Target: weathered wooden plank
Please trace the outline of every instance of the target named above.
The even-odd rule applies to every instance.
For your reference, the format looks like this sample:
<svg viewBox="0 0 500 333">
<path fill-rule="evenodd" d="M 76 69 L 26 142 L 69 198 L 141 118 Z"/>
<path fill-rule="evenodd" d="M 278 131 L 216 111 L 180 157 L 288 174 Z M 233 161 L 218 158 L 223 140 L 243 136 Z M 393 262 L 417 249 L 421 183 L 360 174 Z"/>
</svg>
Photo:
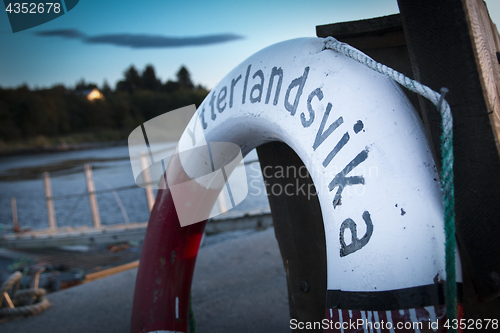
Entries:
<svg viewBox="0 0 500 333">
<path fill-rule="evenodd" d="M 140 159 L 141 167 L 143 171 L 143 175 L 145 186 L 146 196 L 149 210 L 150 212 L 153 208 L 155 201 L 151 179 L 150 170 L 149 172 L 147 156 L 145 153 L 141 153 Z"/>
<path fill-rule="evenodd" d="M 451 107 L 454 119 L 455 191 L 457 237 L 466 271 L 464 285 L 464 295 L 473 295 L 468 299 L 464 299 L 466 317 L 471 318 L 489 313 L 498 315 L 499 304 L 498 299 L 481 306 L 473 296 L 476 292 L 483 300 L 492 299 L 500 295 L 500 245 L 497 240 L 500 230 L 498 219 L 500 208 L 497 201 L 500 197 L 500 162 L 497 143 L 496 124 L 490 113 L 490 103 L 486 100 L 483 88 L 484 81 L 492 87 L 492 81 L 485 81 L 481 77 L 474 44 L 474 35 L 470 30 L 470 16 L 467 12 L 469 4 L 458 0 L 398 0 L 404 30 L 414 73 L 417 80 L 438 91 L 442 87 L 447 87 L 450 91 L 446 97 Z M 440 117 L 431 103 L 422 102 L 422 115 L 426 118 L 434 149 L 439 152 Z M 488 60 L 484 66 L 497 66 L 486 51 L 482 51 Z M 475 292 L 467 289 L 470 284 L 469 277 L 474 284 Z M 482 4 L 475 0 L 471 3 Z"/>
<path fill-rule="evenodd" d="M 92 273 L 86 274 L 85 276 L 84 283 L 86 283 L 90 282 L 122 272 L 139 266 L 139 260 L 137 260 L 132 262 L 118 266 Z"/>
<path fill-rule="evenodd" d="M 318 26 L 316 28 L 317 37 L 326 37 L 331 36 L 360 50 L 375 60 L 384 64 L 402 73 L 411 78 L 414 77 L 401 21 L 399 14 L 358 21 L 343 22 Z M 404 90 L 407 96 L 417 110 L 420 110 L 418 96 L 408 90 Z"/>
<path fill-rule="evenodd" d="M 46 200 L 48 219 L 49 224 L 49 228 L 54 229 L 56 228 L 56 221 L 54 205 L 52 190 L 49 172 L 44 172 L 43 174 L 44 184 L 44 188 Z"/>
<path fill-rule="evenodd" d="M 15 197 L 11 197 L 11 207 L 12 213 L 13 225 L 14 231 L 18 231 L 19 229 L 18 217 L 17 212 L 17 206 L 16 199 Z"/>
<path fill-rule="evenodd" d="M 4 235 L 0 240 L 0 246 L 8 248 L 19 249 L 24 249 L 47 248 L 74 245 L 86 245 L 107 244 L 130 241 L 139 241 L 144 239 L 147 226 L 147 222 L 130 226 L 126 225 L 119 229 L 108 229 L 104 227 L 96 229 L 92 228 L 88 228 L 80 230 L 61 230 L 60 232 L 42 233 L 32 233 L 28 235 L 18 234 L 14 234 Z"/>
<path fill-rule="evenodd" d="M 87 164 L 84 166 L 85 170 L 85 175 L 88 192 L 89 196 L 89 200 L 91 211 L 92 216 L 93 224 L 95 228 L 99 228 L 101 225 L 101 221 L 97 201 L 95 191 L 95 186 L 92 173 L 92 168 L 90 164 Z"/>
<path fill-rule="evenodd" d="M 343 41 L 356 48 L 360 50 L 364 50 L 369 52 L 368 50 L 402 46 L 406 47 L 406 42 L 403 31 L 388 32 L 380 35 L 367 37 L 365 36 L 352 36 L 336 37 L 336 39 Z"/>
<path fill-rule="evenodd" d="M 139 240 L 143 240 L 148 222 L 138 222 L 132 223 L 103 226 L 96 228 L 92 228 L 87 226 L 73 227 L 62 227 L 55 229 L 36 230 L 17 233 L 5 234 L 0 237 L 0 247 L 15 248 L 19 249 L 23 248 L 33 248 L 54 247 L 85 244 L 90 245 L 115 243 L 123 241 Z M 258 229 L 270 227 L 273 223 L 269 209 L 262 209 L 245 212 L 232 212 L 220 215 L 215 218 L 210 219 L 205 230 L 207 234 L 213 234 L 230 231 L 252 229 Z"/>
<path fill-rule="evenodd" d="M 492 22 L 485 3 L 481 0 L 463 0 L 467 22 L 471 35 L 471 40 L 473 47 L 484 97 L 487 107 L 490 112 L 491 123 L 493 127 L 497 145 L 500 152 L 499 140 L 500 130 L 500 68 L 497 56 L 497 51 L 499 51 L 495 42 L 495 37 L 499 37 L 495 26 Z"/>
<path fill-rule="evenodd" d="M 229 212 L 225 214 L 218 215 L 218 216 L 209 220 L 205 228 L 205 232 L 207 235 L 238 230 L 257 229 L 264 229 L 273 225 L 271 213 L 268 209 L 263 210 L 257 210 L 246 212 Z"/>
<path fill-rule="evenodd" d="M 317 26 L 316 31 L 318 37 L 334 36 L 334 37 L 339 39 L 357 37 L 368 37 L 378 36 L 393 32 L 402 32 L 402 26 L 399 14 L 395 14 L 382 17 L 373 18 L 373 19 L 343 22 Z"/>
</svg>

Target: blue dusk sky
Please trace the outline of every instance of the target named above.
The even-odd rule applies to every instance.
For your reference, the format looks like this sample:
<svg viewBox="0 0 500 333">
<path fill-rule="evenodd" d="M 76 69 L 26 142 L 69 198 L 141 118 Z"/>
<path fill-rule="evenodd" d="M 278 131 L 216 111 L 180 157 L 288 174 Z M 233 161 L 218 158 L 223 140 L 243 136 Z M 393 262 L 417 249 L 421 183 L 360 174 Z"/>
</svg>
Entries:
<svg viewBox="0 0 500 333">
<path fill-rule="evenodd" d="M 101 86 L 106 79 L 113 88 L 122 77 L 125 69 L 133 65 L 141 72 L 147 64 L 153 64 L 160 80 L 175 79 L 175 74 L 181 65 L 185 65 L 191 73 L 193 81 L 211 89 L 235 66 L 254 53 L 265 47 L 287 39 L 315 36 L 315 25 L 370 18 L 398 13 L 397 0 L 315 0 L 309 1 L 279 0 L 233 1 L 229 0 L 181 1 L 157 0 L 80 0 L 77 6 L 57 19 L 25 31 L 12 33 L 6 12 L 0 13 L 0 87 L 15 87 L 25 83 L 31 88 L 39 88 L 62 84 L 72 87 L 81 79 Z M 500 0 L 487 0 L 489 11 L 494 22 L 500 22 Z"/>
</svg>

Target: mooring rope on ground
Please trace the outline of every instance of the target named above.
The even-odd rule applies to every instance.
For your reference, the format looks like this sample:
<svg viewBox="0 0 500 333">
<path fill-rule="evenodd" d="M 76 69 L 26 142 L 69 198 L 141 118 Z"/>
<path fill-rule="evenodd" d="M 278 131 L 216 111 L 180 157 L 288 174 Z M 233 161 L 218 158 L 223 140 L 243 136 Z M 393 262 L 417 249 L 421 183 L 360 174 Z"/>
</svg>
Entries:
<svg viewBox="0 0 500 333">
<path fill-rule="evenodd" d="M 434 104 L 440 113 L 442 120 L 441 151 L 442 164 L 441 169 L 441 184 L 443 192 L 443 200 L 446 242 L 445 247 L 446 251 L 446 298 L 447 318 L 451 321 L 457 318 L 457 297 L 456 278 L 455 255 L 455 247 L 456 243 L 455 238 L 454 180 L 453 165 L 454 161 L 453 148 L 453 120 L 450 107 L 444 98 L 448 90 L 443 87 L 439 93 L 393 69 L 375 61 L 362 52 L 345 43 L 339 41 L 332 37 L 327 37 L 325 40 L 325 49 L 330 49 L 340 53 L 362 64 L 379 73 L 390 78 L 411 91 L 423 96 Z M 449 332 L 457 332 L 450 328 Z"/>
<path fill-rule="evenodd" d="M 17 290 L 17 286 L 20 282 L 23 275 L 20 271 L 16 271 L 4 282 L 0 288 L 0 316 L 22 316 L 38 314 L 50 306 L 49 301 L 45 298 L 46 290 L 41 288 Z M 7 306 L 3 307 L 4 301 L 5 299 Z M 9 290 L 13 289 L 11 295 L 9 295 Z M 35 299 L 35 303 L 31 302 Z"/>
</svg>

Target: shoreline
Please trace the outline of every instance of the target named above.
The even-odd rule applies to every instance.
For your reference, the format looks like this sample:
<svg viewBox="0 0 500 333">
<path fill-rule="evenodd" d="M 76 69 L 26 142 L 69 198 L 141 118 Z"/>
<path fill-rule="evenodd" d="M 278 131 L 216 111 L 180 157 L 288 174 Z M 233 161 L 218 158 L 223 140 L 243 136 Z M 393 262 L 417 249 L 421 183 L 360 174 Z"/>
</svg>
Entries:
<svg viewBox="0 0 500 333">
<path fill-rule="evenodd" d="M 34 154 L 53 153 L 73 151 L 86 150 L 100 148 L 112 147 L 121 146 L 127 145 L 127 140 L 113 140 L 115 141 L 95 142 L 86 142 L 71 144 L 64 144 L 50 145 L 35 147 L 34 146 L 28 147 L 28 146 L 20 148 L 8 147 L 0 147 L 0 158 L 5 157 L 28 155 Z"/>
</svg>

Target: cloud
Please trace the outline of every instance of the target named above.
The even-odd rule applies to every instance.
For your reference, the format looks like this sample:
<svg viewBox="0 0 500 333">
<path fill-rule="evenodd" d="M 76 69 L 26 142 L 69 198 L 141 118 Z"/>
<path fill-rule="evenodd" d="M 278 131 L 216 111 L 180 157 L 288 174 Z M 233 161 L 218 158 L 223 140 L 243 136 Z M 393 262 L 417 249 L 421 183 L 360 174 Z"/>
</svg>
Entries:
<svg viewBox="0 0 500 333">
<path fill-rule="evenodd" d="M 42 37 L 53 37 L 74 38 L 81 39 L 83 42 L 91 44 L 106 44 L 134 48 L 167 48 L 191 46 L 200 46 L 228 42 L 244 38 L 243 36 L 234 34 L 224 34 L 208 35 L 192 37 L 171 37 L 158 35 L 136 34 L 109 34 L 93 36 L 87 36 L 83 33 L 74 29 L 60 29 L 55 30 L 36 32 L 35 34 Z"/>
<path fill-rule="evenodd" d="M 81 38 L 85 37 L 85 34 L 77 30 L 73 29 L 59 29 L 57 30 L 43 31 L 35 32 L 36 35 L 44 37 L 52 37 L 54 36 L 68 38 Z"/>
<path fill-rule="evenodd" d="M 111 34 L 85 38 L 85 43 L 108 44 L 119 46 L 127 46 L 133 48 L 154 48 L 173 47 L 196 46 L 220 43 L 226 42 L 243 38 L 244 37 L 232 34 L 209 35 L 196 37 L 170 37 L 155 35 L 118 34 L 117 34 Z"/>
</svg>

